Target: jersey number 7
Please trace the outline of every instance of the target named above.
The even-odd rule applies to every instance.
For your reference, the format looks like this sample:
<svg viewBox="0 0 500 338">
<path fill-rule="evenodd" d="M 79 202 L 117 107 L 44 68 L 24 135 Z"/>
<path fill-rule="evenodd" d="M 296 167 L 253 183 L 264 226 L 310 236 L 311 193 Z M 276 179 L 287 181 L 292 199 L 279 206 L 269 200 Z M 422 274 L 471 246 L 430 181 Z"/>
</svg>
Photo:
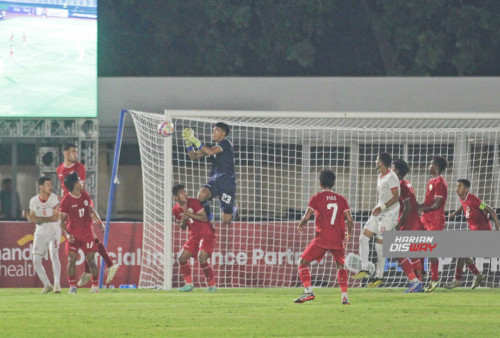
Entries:
<svg viewBox="0 0 500 338">
<path fill-rule="evenodd" d="M 333 208 L 333 210 L 331 220 L 331 224 L 333 227 L 336 218 L 337 210 L 338 212 L 338 207 L 337 203 L 330 203 L 326 205 L 328 210 Z"/>
</svg>

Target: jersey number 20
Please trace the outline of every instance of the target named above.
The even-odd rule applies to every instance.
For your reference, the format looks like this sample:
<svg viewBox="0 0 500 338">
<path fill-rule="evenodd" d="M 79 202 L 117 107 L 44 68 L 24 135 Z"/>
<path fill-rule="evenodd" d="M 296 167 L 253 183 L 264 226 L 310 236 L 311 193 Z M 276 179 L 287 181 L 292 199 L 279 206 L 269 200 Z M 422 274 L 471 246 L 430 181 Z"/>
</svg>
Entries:
<svg viewBox="0 0 500 338">
<path fill-rule="evenodd" d="M 337 203 L 331 203 L 327 204 L 327 209 L 333 209 L 331 220 L 331 225 L 335 225 L 334 224 L 336 217 L 338 209 L 338 207 Z"/>
</svg>

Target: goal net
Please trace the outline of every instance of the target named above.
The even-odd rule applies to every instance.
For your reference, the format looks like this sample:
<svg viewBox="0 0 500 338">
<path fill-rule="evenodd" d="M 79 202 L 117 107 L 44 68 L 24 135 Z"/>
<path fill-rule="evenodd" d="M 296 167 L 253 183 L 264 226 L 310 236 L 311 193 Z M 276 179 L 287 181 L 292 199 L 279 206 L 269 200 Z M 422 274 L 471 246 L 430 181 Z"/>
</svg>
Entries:
<svg viewBox="0 0 500 338">
<path fill-rule="evenodd" d="M 210 144 L 213 124 L 222 121 L 232 128 L 228 137 L 234 146 L 237 181 L 237 203 L 241 217 L 227 226 L 222 223 L 218 199 L 211 202 L 218 242 L 211 259 L 218 287 L 301 287 L 297 266 L 299 256 L 315 235 L 314 222 L 308 222 L 303 233 L 297 232 L 297 225 L 312 195 L 319 191 L 319 172 L 326 168 L 333 169 L 337 176 L 334 190 L 347 198 L 355 221 L 354 235 L 347 244 L 347 253 L 358 254 L 358 239 L 363 226 L 377 202 L 375 161 L 378 154 L 384 151 L 407 161 L 411 170 L 407 177 L 414 188 L 419 202 L 423 201 L 427 183 L 430 178 L 428 168 L 433 155 L 447 158 L 448 167 L 442 174 L 448 183 L 449 190 L 445 209 L 448 213 L 460 205 L 455 189 L 456 180 L 466 178 L 472 182 L 471 191 L 494 208 L 499 205 L 500 181 L 500 120 L 456 118 L 450 115 L 440 119 L 411 117 L 391 118 L 348 118 L 343 114 L 231 112 L 167 111 L 163 114 L 131 111 L 139 141 L 143 177 L 144 211 L 143 252 L 139 288 L 169 288 L 184 285 L 177 261 L 183 244 L 187 239 L 187 232 L 172 224 L 173 198 L 170 191 L 173 184 L 184 183 L 190 197 L 196 197 L 199 190 L 208 180 L 211 165 L 206 158 L 192 161 L 188 157 L 181 135 L 182 128 L 190 127 L 204 144 Z M 326 255 L 322 261 L 311 266 L 313 286 L 338 287 L 335 266 L 331 255 Z M 499 286 L 499 258 L 476 258 L 476 265 L 487 277 L 486 286 Z M 408 283 L 395 259 L 386 259 L 384 276 L 387 286 L 401 287 Z M 441 257 L 439 266 L 442 283 L 451 282 L 454 276 L 456 259 Z M 177 132 L 171 137 L 160 136 L 156 129 L 157 124 L 166 120 L 173 120 Z M 194 286 L 205 286 L 205 279 L 197 261 L 192 259 Z M 469 229 L 464 218 L 446 222 L 446 231 Z M 472 273 L 464 272 L 463 281 L 467 287 L 472 284 Z M 376 262 L 376 252 L 371 242 L 370 260 Z M 350 286 L 365 286 L 351 279 Z"/>
</svg>

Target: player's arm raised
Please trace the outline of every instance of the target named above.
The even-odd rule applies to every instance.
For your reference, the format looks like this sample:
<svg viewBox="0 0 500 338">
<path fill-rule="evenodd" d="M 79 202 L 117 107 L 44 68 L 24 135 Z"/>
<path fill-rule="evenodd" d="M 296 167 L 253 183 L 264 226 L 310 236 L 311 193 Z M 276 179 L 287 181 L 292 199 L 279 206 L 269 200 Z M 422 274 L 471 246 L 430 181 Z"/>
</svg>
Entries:
<svg viewBox="0 0 500 338">
<path fill-rule="evenodd" d="M 304 215 L 300 221 L 298 227 L 298 231 L 302 233 L 303 231 L 303 226 L 309 221 L 311 217 L 314 213 L 314 211 L 313 209 L 309 207 Z"/>
<path fill-rule="evenodd" d="M 72 234 L 68 232 L 66 228 L 67 214 L 63 213 L 60 213 L 59 216 L 60 222 L 60 226 L 61 228 L 63 233 L 68 240 L 70 242 L 74 242 L 74 238 Z"/>
<path fill-rule="evenodd" d="M 186 148 L 188 152 L 188 155 L 192 160 L 200 158 L 204 156 L 204 154 L 198 149 L 199 148 L 194 146 L 191 140 L 194 136 L 194 131 L 190 128 L 184 128 L 182 132 L 182 137 L 185 143 Z M 198 139 L 199 145 L 201 145 L 201 141 L 200 143 Z"/>
<path fill-rule="evenodd" d="M 190 128 L 184 128 L 182 132 L 182 137 L 185 143 L 188 152 L 188 156 L 193 160 L 200 158 L 206 155 L 198 148 L 202 147 L 202 145 L 200 141 L 194 136 L 194 131 Z"/>
<path fill-rule="evenodd" d="M 495 226 L 498 232 L 500 229 L 499 220 L 496 212 L 494 209 L 485 204 L 484 208 L 484 212 L 485 211 L 490 214 L 494 222 Z"/>
<path fill-rule="evenodd" d="M 201 151 L 204 155 L 202 156 L 211 156 L 215 154 L 219 154 L 219 153 L 223 152 L 223 150 L 220 146 L 216 145 L 211 147 L 205 146 L 204 145 L 198 150 Z"/>
<path fill-rule="evenodd" d="M 193 160 L 206 156 L 210 156 L 221 153 L 224 150 L 219 146 L 215 146 L 209 147 L 202 144 L 200 140 L 195 137 L 194 132 L 191 128 L 185 128 L 182 133 L 182 136 L 185 142 L 188 152 L 189 157 Z"/>
<path fill-rule="evenodd" d="M 221 147 L 217 146 L 218 145 L 210 147 L 202 145 L 203 146 L 199 149 L 195 151 L 194 149 L 188 150 L 188 154 L 191 159 L 193 160 L 206 156 L 212 156 L 212 155 L 221 153 L 223 151 Z"/>
</svg>

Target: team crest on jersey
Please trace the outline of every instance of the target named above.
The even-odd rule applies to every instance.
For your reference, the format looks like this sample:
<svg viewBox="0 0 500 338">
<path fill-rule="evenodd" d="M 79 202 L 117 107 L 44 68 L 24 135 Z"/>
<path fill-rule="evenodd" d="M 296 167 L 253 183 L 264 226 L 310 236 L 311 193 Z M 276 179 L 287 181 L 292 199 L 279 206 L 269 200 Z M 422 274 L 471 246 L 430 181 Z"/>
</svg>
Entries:
<svg viewBox="0 0 500 338">
<path fill-rule="evenodd" d="M 88 206 L 88 201 L 86 200 L 84 200 L 84 205 L 87 206 Z"/>
<path fill-rule="evenodd" d="M 429 191 L 432 191 L 433 187 L 433 186 L 431 183 L 429 186 Z"/>
</svg>

